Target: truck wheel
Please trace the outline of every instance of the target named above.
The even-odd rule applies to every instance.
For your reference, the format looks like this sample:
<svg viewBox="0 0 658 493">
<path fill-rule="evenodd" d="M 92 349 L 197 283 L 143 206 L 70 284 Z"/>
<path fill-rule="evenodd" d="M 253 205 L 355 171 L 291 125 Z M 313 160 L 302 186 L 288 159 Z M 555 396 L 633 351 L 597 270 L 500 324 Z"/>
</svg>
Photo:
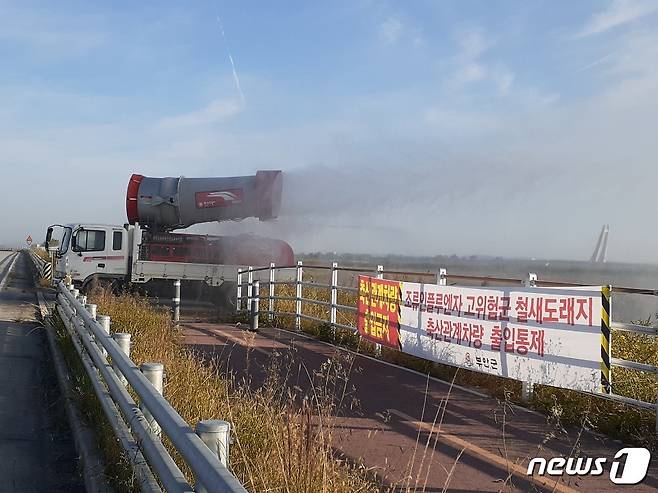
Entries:
<svg viewBox="0 0 658 493">
<path fill-rule="evenodd" d="M 98 276 L 92 276 L 92 278 L 84 283 L 81 288 L 81 292 L 87 295 L 96 289 L 108 290 L 116 294 L 119 288 L 118 284 L 118 280 L 114 279 L 107 278 L 103 278 Z"/>
</svg>

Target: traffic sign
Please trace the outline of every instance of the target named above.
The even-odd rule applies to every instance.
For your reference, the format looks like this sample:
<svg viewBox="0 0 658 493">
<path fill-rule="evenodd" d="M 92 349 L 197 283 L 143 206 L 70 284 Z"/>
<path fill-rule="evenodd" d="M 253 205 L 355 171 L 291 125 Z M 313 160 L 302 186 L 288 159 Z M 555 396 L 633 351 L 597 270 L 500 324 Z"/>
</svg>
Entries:
<svg viewBox="0 0 658 493">
<path fill-rule="evenodd" d="M 33 240 L 31 236 L 32 235 L 28 235 L 26 239 L 27 244 L 30 245 L 32 244 Z"/>
</svg>

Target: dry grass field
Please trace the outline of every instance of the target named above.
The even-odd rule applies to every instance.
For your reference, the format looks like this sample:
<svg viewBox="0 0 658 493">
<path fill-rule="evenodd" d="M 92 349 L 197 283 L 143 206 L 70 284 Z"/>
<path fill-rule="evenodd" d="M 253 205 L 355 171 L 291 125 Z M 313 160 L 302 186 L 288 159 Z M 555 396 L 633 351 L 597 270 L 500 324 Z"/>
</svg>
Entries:
<svg viewBox="0 0 658 493">
<path fill-rule="evenodd" d="M 131 357 L 135 363 L 160 362 L 164 364 L 166 375 L 164 395 L 184 419 L 192 425 L 202 419 L 224 419 L 232 422 L 235 442 L 230 452 L 230 469 L 250 492 L 268 492 L 275 491 L 295 493 L 330 492 L 342 493 L 380 491 L 380 487 L 370 479 L 368 473 L 339 459 L 331 448 L 333 399 L 338 395 L 331 390 L 338 382 L 336 374 L 328 371 L 320 381 L 314 381 L 311 398 L 301 401 L 278 381 L 284 360 L 273 359 L 266 384 L 255 390 L 246 382 L 221 377 L 218 369 L 183 346 L 179 330 L 170 322 L 170 312 L 152 306 L 143 298 L 127 294 L 117 296 L 105 291 L 95 291 L 89 300 L 98 305 L 98 312 L 112 316 L 112 331 L 131 333 L 132 339 Z M 102 448 L 108 457 L 112 475 L 119 490 L 135 489 L 134 479 L 127 472 L 127 464 L 93 397 L 93 391 L 85 381 L 83 368 L 77 368 L 74 372 L 77 377 L 78 397 L 90 421 L 101 428 Z M 75 360 L 72 349 L 60 329 L 60 341 L 70 362 Z M 175 458 L 191 482 L 193 476 L 180 457 Z"/>
</svg>

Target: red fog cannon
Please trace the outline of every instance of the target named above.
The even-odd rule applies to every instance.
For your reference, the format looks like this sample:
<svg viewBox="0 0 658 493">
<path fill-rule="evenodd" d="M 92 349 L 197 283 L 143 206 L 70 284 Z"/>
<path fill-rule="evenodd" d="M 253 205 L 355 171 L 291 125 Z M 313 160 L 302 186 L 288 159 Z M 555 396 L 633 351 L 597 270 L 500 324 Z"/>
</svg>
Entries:
<svg viewBox="0 0 658 493">
<path fill-rule="evenodd" d="M 268 265 L 271 261 L 281 266 L 294 264 L 294 255 L 291 247 L 284 241 L 247 235 L 230 236 L 205 236 L 170 232 L 201 223 L 243 219 L 253 217 L 263 221 L 277 218 L 280 209 L 282 190 L 282 171 L 270 171 L 259 171 L 253 176 L 210 178 L 195 178 L 175 177 L 155 178 L 133 174 L 128 185 L 126 201 L 127 217 L 130 224 L 139 223 L 144 229 L 140 256 L 145 259 L 161 261 L 242 265 Z"/>
<path fill-rule="evenodd" d="M 255 176 L 212 178 L 154 178 L 133 174 L 128 185 L 127 196 L 127 214 L 130 225 L 138 222 L 152 230 L 167 231 L 187 227 L 199 223 L 243 219 L 251 217 L 267 220 L 277 218 L 280 208 L 282 188 L 282 171 L 258 171 Z"/>
</svg>

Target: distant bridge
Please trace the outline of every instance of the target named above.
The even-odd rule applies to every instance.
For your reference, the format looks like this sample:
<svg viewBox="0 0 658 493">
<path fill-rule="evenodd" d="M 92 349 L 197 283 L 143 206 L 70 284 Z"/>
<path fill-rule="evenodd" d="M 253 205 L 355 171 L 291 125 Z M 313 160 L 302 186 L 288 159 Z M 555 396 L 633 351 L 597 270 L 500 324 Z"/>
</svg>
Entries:
<svg viewBox="0 0 658 493">
<path fill-rule="evenodd" d="M 602 228 L 595 248 L 593 253 L 590 259 L 591 262 L 601 263 L 605 263 L 607 259 L 607 250 L 609 231 L 609 225 L 605 224 Z"/>
</svg>

